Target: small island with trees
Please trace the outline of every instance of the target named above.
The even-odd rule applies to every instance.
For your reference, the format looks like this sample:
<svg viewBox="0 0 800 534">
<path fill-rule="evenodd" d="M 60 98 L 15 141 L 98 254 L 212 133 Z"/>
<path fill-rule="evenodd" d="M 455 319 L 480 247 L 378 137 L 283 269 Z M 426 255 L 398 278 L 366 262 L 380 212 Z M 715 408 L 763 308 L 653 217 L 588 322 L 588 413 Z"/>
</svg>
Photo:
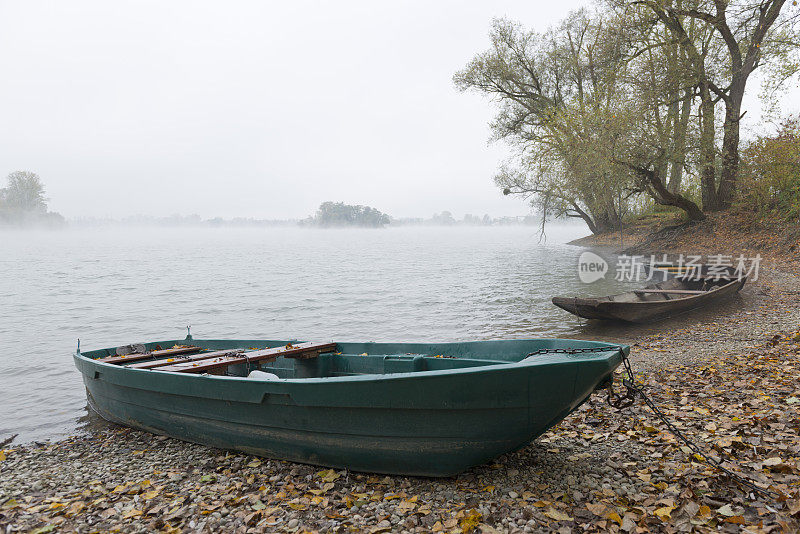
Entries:
<svg viewBox="0 0 800 534">
<path fill-rule="evenodd" d="M 48 211 L 47 200 L 43 183 L 37 174 L 25 171 L 11 172 L 7 177 L 6 187 L 0 189 L 0 227 L 58 227 L 65 224 L 64 218 L 58 213 Z"/>
<path fill-rule="evenodd" d="M 392 221 L 391 217 L 372 207 L 360 205 L 352 205 L 341 202 L 326 201 L 322 203 L 314 216 L 301 221 L 301 225 L 323 228 L 351 227 L 374 228 L 384 227 Z"/>
</svg>

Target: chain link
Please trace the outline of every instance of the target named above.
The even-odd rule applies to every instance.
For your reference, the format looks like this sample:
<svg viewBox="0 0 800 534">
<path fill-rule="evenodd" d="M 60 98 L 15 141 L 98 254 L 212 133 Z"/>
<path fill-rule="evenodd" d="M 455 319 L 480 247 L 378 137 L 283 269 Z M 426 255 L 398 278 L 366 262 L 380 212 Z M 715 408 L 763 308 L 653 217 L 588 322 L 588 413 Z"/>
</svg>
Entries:
<svg viewBox="0 0 800 534">
<path fill-rule="evenodd" d="M 607 352 L 622 350 L 620 346 L 605 346 L 601 347 L 588 347 L 566 348 L 545 348 L 534 351 L 527 354 L 529 356 L 554 353 L 552 354 L 573 354 L 584 353 Z"/>
<path fill-rule="evenodd" d="M 695 443 L 690 440 L 673 424 L 646 393 L 643 385 L 637 383 L 629 359 L 625 353 L 621 352 L 624 369 L 627 376 L 623 378 L 623 384 L 626 388 L 626 394 L 622 396 L 617 395 L 615 399 L 623 399 L 619 403 L 622 408 L 632 405 L 638 395 L 643 401 L 675 437 L 679 438 L 696 456 L 710 466 L 719 470 L 740 484 L 765 497 L 778 500 L 780 495 L 756 485 L 749 480 L 723 466 L 721 461 L 714 458 L 704 451 Z M 616 407 L 612 400 L 611 392 L 608 399 L 610 405 Z"/>
</svg>

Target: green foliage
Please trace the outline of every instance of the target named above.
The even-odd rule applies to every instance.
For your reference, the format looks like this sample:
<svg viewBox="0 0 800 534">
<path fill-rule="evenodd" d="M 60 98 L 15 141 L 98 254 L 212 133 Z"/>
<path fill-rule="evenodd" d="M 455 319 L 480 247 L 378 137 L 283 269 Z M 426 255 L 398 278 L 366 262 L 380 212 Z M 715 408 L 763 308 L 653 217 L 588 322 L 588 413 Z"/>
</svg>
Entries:
<svg viewBox="0 0 800 534">
<path fill-rule="evenodd" d="M 800 216 L 800 115 L 787 120 L 781 125 L 777 134 L 773 136 L 762 136 L 751 142 L 743 151 L 743 171 L 741 177 L 741 193 L 737 203 L 739 208 L 755 212 L 762 216 L 767 216 L 796 221 Z"/>
<path fill-rule="evenodd" d="M 321 204 L 314 218 L 308 222 L 312 225 L 325 228 L 336 227 L 366 227 L 373 228 L 382 227 L 390 222 L 391 218 L 387 215 L 372 207 L 359 205 L 350 205 L 339 202 L 333 202 L 329 201 Z"/>
<path fill-rule="evenodd" d="M 10 210 L 16 210 L 24 212 L 39 212 L 44 213 L 47 209 L 46 199 L 44 195 L 44 187 L 39 176 L 37 174 L 25 171 L 17 171 L 9 174 L 7 178 L 7 185 L 5 189 L 0 190 L 0 201 L 3 208 Z"/>
<path fill-rule="evenodd" d="M 64 219 L 60 214 L 47 211 L 47 200 L 45 196 L 44 187 L 39 176 L 35 173 L 24 171 L 17 171 L 7 175 L 7 187 L 0 189 L 0 224 L 20 226 L 33 225 L 42 225 L 54 227 L 64 225 Z"/>
<path fill-rule="evenodd" d="M 495 139 L 503 140 L 518 150 L 517 158 L 499 171 L 494 181 L 504 193 L 525 197 L 545 215 L 581 217 L 594 233 L 616 228 L 620 219 L 648 210 L 646 196 L 658 205 L 681 209 L 691 221 L 705 218 L 700 206 L 709 211 L 728 207 L 737 189 L 739 166 L 739 120 L 748 76 L 760 65 L 771 66 L 765 76 L 777 88 L 799 71 L 800 16 L 796 2 L 784 9 L 785 0 L 769 0 L 717 2 L 710 0 L 599 0 L 596 9 L 574 11 L 558 25 L 542 33 L 526 30 L 520 23 L 495 19 L 490 32 L 491 46 L 454 75 L 456 87 L 490 96 L 498 111 L 491 125 Z"/>
</svg>

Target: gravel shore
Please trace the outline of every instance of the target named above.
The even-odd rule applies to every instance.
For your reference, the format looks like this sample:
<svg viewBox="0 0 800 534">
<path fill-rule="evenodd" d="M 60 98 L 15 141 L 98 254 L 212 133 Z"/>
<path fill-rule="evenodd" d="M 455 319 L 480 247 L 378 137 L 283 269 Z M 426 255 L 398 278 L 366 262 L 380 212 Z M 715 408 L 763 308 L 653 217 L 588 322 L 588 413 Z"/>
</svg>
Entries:
<svg viewBox="0 0 800 534">
<path fill-rule="evenodd" d="M 704 362 L 722 355 L 737 354 L 757 346 L 764 338 L 777 333 L 794 330 L 800 323 L 800 273 L 794 270 L 780 270 L 773 268 L 764 268 L 759 274 L 758 280 L 746 283 L 740 294 L 716 305 L 711 309 L 693 311 L 667 320 L 645 325 L 631 325 L 607 323 L 587 323 L 577 337 L 623 343 L 631 346 L 631 360 L 636 369 L 644 371 L 657 369 L 671 365 Z"/>
<path fill-rule="evenodd" d="M 355 531 L 461 532 L 706 531 L 748 532 L 797 531 L 800 440 L 800 283 L 794 272 L 768 270 L 739 297 L 713 314 L 689 315 L 658 325 L 630 329 L 587 326 L 581 337 L 611 339 L 632 344 L 632 362 L 651 395 L 678 426 L 715 455 L 728 460 L 752 480 L 781 494 L 778 499 L 746 494 L 735 482 L 711 469 L 670 434 L 642 404 L 618 412 L 607 406 L 600 395 L 528 447 L 450 479 L 432 479 L 362 474 L 271 460 L 223 451 L 109 425 L 84 435 L 53 443 L 9 446 L 0 454 L 0 532 L 208 531 L 252 532 Z"/>
</svg>

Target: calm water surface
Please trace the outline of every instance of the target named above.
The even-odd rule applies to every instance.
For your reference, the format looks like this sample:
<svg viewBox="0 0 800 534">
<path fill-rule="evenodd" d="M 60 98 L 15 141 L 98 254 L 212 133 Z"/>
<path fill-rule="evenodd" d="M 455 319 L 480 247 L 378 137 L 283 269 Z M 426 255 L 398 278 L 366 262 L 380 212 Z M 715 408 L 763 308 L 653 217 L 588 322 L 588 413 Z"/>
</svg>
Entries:
<svg viewBox="0 0 800 534">
<path fill-rule="evenodd" d="M 607 294 L 622 287 L 612 280 L 584 286 L 577 281 L 576 260 L 582 249 L 564 243 L 587 233 L 580 225 L 549 228 L 546 242 L 541 242 L 535 227 L 443 228 L 395 228 L 383 230 L 223 229 L 136 229 L 69 230 L 57 232 L 0 232 L 0 407 L 0 439 L 19 432 L 18 441 L 61 437 L 97 419 L 87 415 L 83 384 L 71 361 L 78 337 L 85 350 L 149 340 L 182 338 L 190 324 L 195 338 L 254 338 L 357 341 L 434 341 L 567 336 L 578 331 L 579 320 L 551 305 L 550 297 L 557 294 Z"/>
</svg>

